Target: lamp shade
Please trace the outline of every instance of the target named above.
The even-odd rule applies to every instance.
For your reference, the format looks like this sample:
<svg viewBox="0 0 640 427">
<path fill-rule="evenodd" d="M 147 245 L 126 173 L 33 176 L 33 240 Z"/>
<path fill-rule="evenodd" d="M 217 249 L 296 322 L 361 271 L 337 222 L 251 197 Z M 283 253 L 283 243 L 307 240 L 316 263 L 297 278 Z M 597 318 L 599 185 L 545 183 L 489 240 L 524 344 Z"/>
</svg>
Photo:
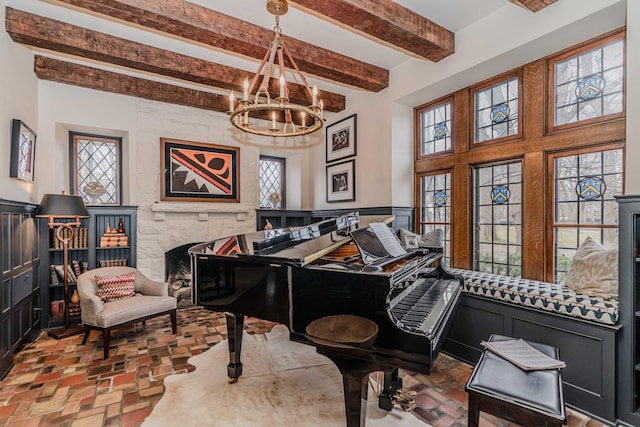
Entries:
<svg viewBox="0 0 640 427">
<path fill-rule="evenodd" d="M 78 217 L 83 218 L 90 217 L 81 197 L 79 196 L 60 194 L 44 194 L 40 204 L 36 212 L 36 216 L 41 217 L 74 218 Z"/>
</svg>

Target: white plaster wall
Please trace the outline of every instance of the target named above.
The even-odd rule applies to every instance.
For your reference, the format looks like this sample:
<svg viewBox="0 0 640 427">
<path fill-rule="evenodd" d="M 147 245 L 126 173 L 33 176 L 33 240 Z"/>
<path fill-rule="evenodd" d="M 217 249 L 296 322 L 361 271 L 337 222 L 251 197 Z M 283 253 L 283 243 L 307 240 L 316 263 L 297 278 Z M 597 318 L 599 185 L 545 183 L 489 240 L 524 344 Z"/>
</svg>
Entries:
<svg viewBox="0 0 640 427">
<path fill-rule="evenodd" d="M 353 206 L 413 206 L 413 107 L 532 61 L 624 25 L 626 0 L 562 0 L 535 14 L 509 4 L 456 34 L 456 53 L 438 63 L 412 59 L 390 71 L 390 87 L 378 94 L 354 93 L 347 98 L 347 109 L 339 118 L 358 113 L 357 198 Z M 629 78 L 640 69 L 640 65 L 627 61 L 627 74 Z M 323 175 L 322 165 L 316 165 L 316 178 Z M 627 21 L 629 26 L 640 26 L 640 19 Z M 630 40 L 628 52 L 639 42 Z M 318 192 L 321 184 L 317 180 L 313 186 Z M 315 196 L 316 205 L 325 199 Z M 632 0 L 633 7 L 637 8 L 639 1 Z M 627 163 L 634 157 L 627 154 Z M 349 203 L 335 207 L 350 207 Z M 631 189 L 627 178 L 627 192 Z M 640 139 L 635 132 L 635 140 Z"/>
<path fill-rule="evenodd" d="M 326 125 L 329 126 L 353 114 L 357 114 L 357 155 L 355 159 L 355 202 L 326 203 L 326 148 L 324 144 L 316 148 L 313 155 L 314 163 L 310 166 L 314 171 L 313 178 L 310 184 L 314 195 L 313 202 L 314 209 L 332 209 L 385 206 L 390 206 L 392 191 L 392 185 L 391 124 L 391 112 L 392 104 L 387 95 L 387 89 L 379 93 L 355 93 L 347 98 L 347 110 L 340 114 L 327 119 Z M 330 164 L 335 164 L 351 159 L 341 159 Z"/>
<path fill-rule="evenodd" d="M 287 174 L 290 184 L 287 189 L 287 198 L 292 208 L 308 208 L 302 177 L 309 162 L 307 150 L 278 149 L 273 140 L 246 136 L 230 126 L 226 115 L 188 107 L 167 104 L 45 81 L 39 81 L 39 105 L 42 157 L 49 160 L 41 163 L 39 194 L 69 189 L 69 130 L 123 137 L 123 204 L 138 206 L 137 266 L 144 273 L 155 279 L 164 279 L 164 252 L 177 246 L 256 230 L 255 210 L 258 206 L 258 165 L 260 153 L 288 157 Z M 240 147 L 240 203 L 160 202 L 160 141 L 162 137 Z"/>
<path fill-rule="evenodd" d="M 6 31 L 0 31 L 0 57 L 2 61 L 0 68 L 0 138 L 0 198 L 17 201 L 39 203 L 36 187 L 39 176 L 39 168 L 46 160 L 42 157 L 40 147 L 42 139 L 39 134 L 37 108 L 38 93 L 37 88 L 37 80 L 33 72 L 33 52 L 13 42 Z M 36 183 L 28 183 L 20 180 L 9 178 L 11 137 L 11 119 L 20 119 L 37 133 L 36 144 Z M 1 0 L 0 20 L 4 23 L 6 0 Z"/>
</svg>

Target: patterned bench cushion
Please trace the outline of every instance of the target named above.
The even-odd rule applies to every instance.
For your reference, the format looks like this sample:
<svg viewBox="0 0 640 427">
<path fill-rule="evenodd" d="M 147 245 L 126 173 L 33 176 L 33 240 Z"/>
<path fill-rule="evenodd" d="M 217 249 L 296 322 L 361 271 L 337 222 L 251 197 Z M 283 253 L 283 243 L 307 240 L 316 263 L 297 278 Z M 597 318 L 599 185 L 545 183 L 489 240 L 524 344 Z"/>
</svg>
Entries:
<svg viewBox="0 0 640 427">
<path fill-rule="evenodd" d="M 464 280 L 464 292 L 500 300 L 514 304 L 525 306 L 600 323 L 614 325 L 618 319 L 618 301 L 590 295 L 569 288 L 561 285 L 474 271 L 452 268 L 448 270 L 455 274 L 460 274 Z"/>
</svg>

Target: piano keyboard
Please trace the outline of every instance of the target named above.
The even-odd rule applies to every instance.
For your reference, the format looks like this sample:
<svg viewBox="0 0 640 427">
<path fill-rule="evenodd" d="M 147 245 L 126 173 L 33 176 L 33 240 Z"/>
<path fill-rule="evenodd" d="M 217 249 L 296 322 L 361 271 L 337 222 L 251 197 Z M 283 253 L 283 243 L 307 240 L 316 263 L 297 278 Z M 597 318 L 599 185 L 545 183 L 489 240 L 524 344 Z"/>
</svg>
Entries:
<svg viewBox="0 0 640 427">
<path fill-rule="evenodd" d="M 399 292 L 390 292 L 387 304 L 387 310 L 391 319 L 399 328 L 408 332 L 426 336 L 432 338 L 434 332 L 438 326 L 442 318 L 441 314 L 446 312 L 460 289 L 460 284 L 459 280 L 425 278 L 418 278 L 415 282 Z"/>
</svg>

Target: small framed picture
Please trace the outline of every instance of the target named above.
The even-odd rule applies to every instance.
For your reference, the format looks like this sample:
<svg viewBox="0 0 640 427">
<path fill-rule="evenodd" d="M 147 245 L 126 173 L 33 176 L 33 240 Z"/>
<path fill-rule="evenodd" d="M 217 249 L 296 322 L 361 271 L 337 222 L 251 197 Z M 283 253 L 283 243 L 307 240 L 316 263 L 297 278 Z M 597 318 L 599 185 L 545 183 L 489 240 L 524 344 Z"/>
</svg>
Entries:
<svg viewBox="0 0 640 427">
<path fill-rule="evenodd" d="M 355 159 L 340 163 L 326 166 L 326 192 L 327 190 L 326 199 L 327 203 L 350 201 L 355 201 Z"/>
<path fill-rule="evenodd" d="M 356 155 L 356 118 L 355 114 L 326 127 L 326 161 L 327 163 L 348 157 Z"/>
<path fill-rule="evenodd" d="M 36 140 L 36 134 L 33 130 L 20 120 L 12 119 L 11 142 L 10 169 L 10 177 L 16 178 L 25 181 L 34 182 L 35 164 Z"/>
<path fill-rule="evenodd" d="M 417 249 L 419 246 L 419 244 L 417 236 L 409 236 L 405 237 L 405 245 L 407 249 Z"/>
</svg>

